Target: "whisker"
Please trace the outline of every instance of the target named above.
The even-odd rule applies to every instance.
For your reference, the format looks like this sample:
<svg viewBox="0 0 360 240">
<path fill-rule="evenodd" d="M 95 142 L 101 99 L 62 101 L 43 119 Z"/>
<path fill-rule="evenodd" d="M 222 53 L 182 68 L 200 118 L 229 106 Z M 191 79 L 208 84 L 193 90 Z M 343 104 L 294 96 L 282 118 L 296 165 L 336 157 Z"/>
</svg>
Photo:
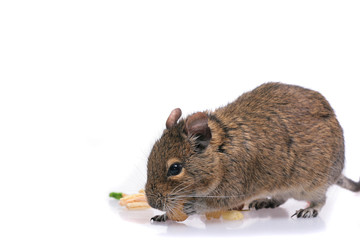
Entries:
<svg viewBox="0 0 360 240">
<path fill-rule="evenodd" d="M 187 189 L 193 185 L 194 184 L 191 184 L 183 186 L 175 192 L 173 192 L 173 194 L 177 194 Z"/>
<path fill-rule="evenodd" d="M 189 198 L 187 197 L 193 195 L 192 191 L 186 191 L 188 192 L 183 191 L 182 193 L 178 194 L 176 194 L 168 195 L 168 198 L 172 200 L 176 199 L 180 199 L 180 198 L 182 199 Z"/>
<path fill-rule="evenodd" d="M 178 203 L 175 203 L 176 206 L 174 206 L 174 203 L 169 203 L 171 204 L 168 204 L 167 208 L 167 212 L 170 212 L 171 215 L 175 215 L 176 214 L 174 209 L 176 209 Z"/>
<path fill-rule="evenodd" d="M 206 196 L 200 195 L 179 195 L 175 197 L 190 198 L 238 198 L 244 196 L 246 195 L 240 195 L 224 196 L 218 196 L 204 195 Z"/>
<path fill-rule="evenodd" d="M 180 191 L 185 187 L 188 185 L 184 185 L 187 183 L 186 182 L 182 182 L 182 183 L 175 187 L 169 194 L 169 195 L 172 194 L 178 193 Z"/>
</svg>

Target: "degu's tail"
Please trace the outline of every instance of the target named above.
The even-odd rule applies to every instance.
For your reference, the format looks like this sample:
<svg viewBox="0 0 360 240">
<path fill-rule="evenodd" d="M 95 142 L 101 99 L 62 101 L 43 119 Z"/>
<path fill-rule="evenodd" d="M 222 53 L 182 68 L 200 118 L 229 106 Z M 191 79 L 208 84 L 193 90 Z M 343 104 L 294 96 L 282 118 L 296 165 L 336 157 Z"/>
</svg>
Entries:
<svg viewBox="0 0 360 240">
<path fill-rule="evenodd" d="M 336 184 L 344 188 L 354 192 L 359 192 L 360 190 L 360 181 L 356 182 L 348 178 L 343 175 L 341 175 L 337 181 Z"/>
</svg>

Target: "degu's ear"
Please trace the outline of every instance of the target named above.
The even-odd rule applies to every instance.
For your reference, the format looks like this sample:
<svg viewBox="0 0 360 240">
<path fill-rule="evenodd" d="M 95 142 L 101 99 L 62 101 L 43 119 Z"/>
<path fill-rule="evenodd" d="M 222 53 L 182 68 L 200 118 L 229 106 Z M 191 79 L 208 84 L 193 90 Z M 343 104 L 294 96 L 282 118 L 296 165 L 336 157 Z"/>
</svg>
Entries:
<svg viewBox="0 0 360 240">
<path fill-rule="evenodd" d="M 198 112 L 188 117 L 185 124 L 185 132 L 188 136 L 189 137 L 195 137 L 196 141 L 196 146 L 199 150 L 203 150 L 207 147 L 210 142 L 212 136 L 210 128 L 208 126 L 208 117 L 205 113 L 201 112 Z"/>
<path fill-rule="evenodd" d="M 169 129 L 173 127 L 177 122 L 180 117 L 181 117 L 182 113 L 181 109 L 179 108 L 177 108 L 173 110 L 172 111 L 169 116 L 166 122 L 166 128 Z"/>
</svg>

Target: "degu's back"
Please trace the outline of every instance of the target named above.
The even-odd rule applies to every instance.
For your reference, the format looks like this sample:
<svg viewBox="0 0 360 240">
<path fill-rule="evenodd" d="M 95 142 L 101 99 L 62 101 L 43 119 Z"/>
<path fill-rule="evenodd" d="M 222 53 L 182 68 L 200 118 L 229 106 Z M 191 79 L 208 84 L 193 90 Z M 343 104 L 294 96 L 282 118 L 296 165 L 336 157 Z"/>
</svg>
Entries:
<svg viewBox="0 0 360 240">
<path fill-rule="evenodd" d="M 330 105 L 322 95 L 315 91 L 296 86 L 274 83 L 268 83 L 240 96 L 237 100 L 230 104 L 213 112 L 210 116 L 210 120 L 215 119 L 226 127 L 228 137 L 224 141 L 222 147 L 224 152 L 228 153 L 231 158 L 238 158 L 245 170 L 258 181 L 244 180 L 250 185 L 244 189 L 249 195 L 258 195 L 262 190 L 264 196 L 274 192 L 280 192 L 282 198 L 294 197 L 298 199 L 308 198 L 307 194 L 323 195 L 327 188 L 339 179 L 344 163 L 344 142 L 342 130 Z M 244 162 L 244 156 L 247 156 Z"/>
</svg>

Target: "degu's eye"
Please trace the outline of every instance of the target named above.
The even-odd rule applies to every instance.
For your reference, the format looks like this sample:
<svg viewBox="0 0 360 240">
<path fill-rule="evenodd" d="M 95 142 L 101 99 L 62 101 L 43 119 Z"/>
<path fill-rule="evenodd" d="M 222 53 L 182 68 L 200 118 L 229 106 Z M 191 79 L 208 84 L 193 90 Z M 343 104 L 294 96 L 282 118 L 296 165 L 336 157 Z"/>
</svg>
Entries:
<svg viewBox="0 0 360 240">
<path fill-rule="evenodd" d="M 180 163 L 174 163 L 169 167 L 168 172 L 168 174 L 166 175 L 170 176 L 174 176 L 179 174 L 182 170 L 182 164 Z"/>
</svg>

